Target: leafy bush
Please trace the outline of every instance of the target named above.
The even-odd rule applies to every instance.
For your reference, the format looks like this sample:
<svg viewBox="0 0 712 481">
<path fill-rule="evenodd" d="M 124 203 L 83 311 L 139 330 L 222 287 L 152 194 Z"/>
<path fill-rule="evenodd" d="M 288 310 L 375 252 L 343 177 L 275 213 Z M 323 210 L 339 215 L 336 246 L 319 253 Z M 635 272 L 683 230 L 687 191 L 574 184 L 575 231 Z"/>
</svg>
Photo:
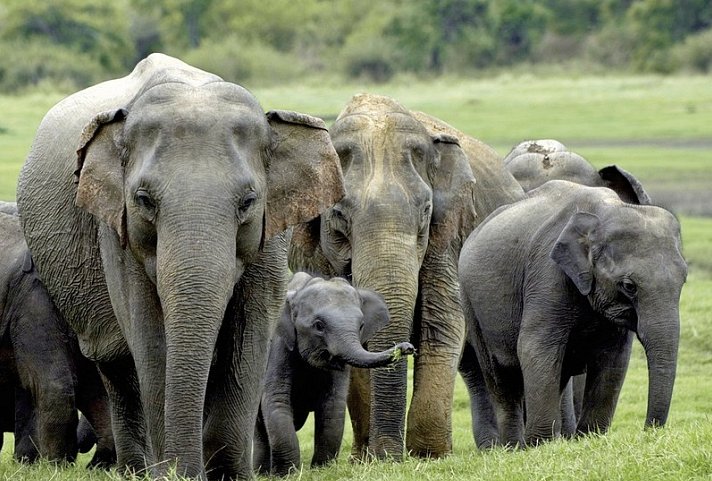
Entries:
<svg viewBox="0 0 712 481">
<path fill-rule="evenodd" d="M 602 30 L 587 37 L 584 43 L 583 50 L 584 56 L 590 61 L 618 69 L 627 67 L 631 61 L 634 45 L 634 36 L 630 30 L 625 28 L 604 27 Z"/>
<path fill-rule="evenodd" d="M 679 67 L 688 70 L 696 72 L 707 73 L 712 71 L 712 28 L 699 33 L 688 36 L 683 43 L 678 45 L 673 48 L 672 54 Z"/>
<path fill-rule="evenodd" d="M 73 51 L 68 48 L 53 44 L 47 41 L 38 39 L 24 42 L 13 41 L 3 42 L 0 46 L 0 50 L 3 54 L 0 58 L 0 91 L 7 93 L 14 93 L 41 85 L 49 85 L 51 90 L 60 91 L 69 91 L 81 89 L 105 79 L 108 75 L 103 65 L 86 54 Z"/>
<path fill-rule="evenodd" d="M 273 84 L 282 83 L 292 80 L 305 72 L 305 68 L 295 56 L 287 53 L 279 52 L 273 48 L 258 41 L 244 41 L 234 36 L 229 36 L 222 40 L 206 39 L 198 48 L 191 50 L 183 56 L 183 60 L 190 64 L 218 75 L 228 81 L 244 84 Z"/>
<path fill-rule="evenodd" d="M 394 65 L 395 61 L 392 47 L 385 42 L 383 38 L 373 37 L 368 37 L 360 39 L 351 37 L 341 51 L 341 57 L 346 75 L 350 77 L 366 79 L 376 82 L 385 82 L 392 78 L 395 71 Z"/>
</svg>

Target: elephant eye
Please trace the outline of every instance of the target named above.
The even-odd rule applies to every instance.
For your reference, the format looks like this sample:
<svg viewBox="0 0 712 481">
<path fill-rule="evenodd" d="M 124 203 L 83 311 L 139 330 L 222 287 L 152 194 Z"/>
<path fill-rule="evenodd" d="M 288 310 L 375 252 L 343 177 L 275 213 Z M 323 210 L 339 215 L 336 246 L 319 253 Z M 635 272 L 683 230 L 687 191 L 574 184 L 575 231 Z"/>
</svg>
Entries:
<svg viewBox="0 0 712 481">
<path fill-rule="evenodd" d="M 246 212 L 249 208 L 253 206 L 257 199 L 257 193 L 251 191 L 244 195 L 240 202 L 239 209 L 241 213 Z"/>
<path fill-rule="evenodd" d="M 332 207 L 331 212 L 331 218 L 333 225 L 337 230 L 345 234 L 348 230 L 349 224 L 347 216 L 344 211 L 342 205 L 337 204 Z"/>
<path fill-rule="evenodd" d="M 631 296 L 635 296 L 637 293 L 637 286 L 635 282 L 628 278 L 625 278 L 620 281 L 620 288 L 626 295 Z"/>
<path fill-rule="evenodd" d="M 326 327 L 324 321 L 320 319 L 316 319 L 313 324 L 313 328 L 318 332 L 322 332 L 324 331 Z"/>
<path fill-rule="evenodd" d="M 155 215 L 156 207 L 155 202 L 151 196 L 146 190 L 140 189 L 135 194 L 134 198 L 136 205 L 140 207 L 144 214 L 148 215 L 149 221 Z"/>
</svg>

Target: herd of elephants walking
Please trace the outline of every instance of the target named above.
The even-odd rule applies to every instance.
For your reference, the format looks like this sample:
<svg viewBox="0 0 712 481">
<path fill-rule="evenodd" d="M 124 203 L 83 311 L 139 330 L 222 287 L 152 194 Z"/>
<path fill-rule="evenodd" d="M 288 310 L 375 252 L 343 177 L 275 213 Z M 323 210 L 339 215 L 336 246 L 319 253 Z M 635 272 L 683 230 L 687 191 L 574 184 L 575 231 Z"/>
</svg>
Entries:
<svg viewBox="0 0 712 481">
<path fill-rule="evenodd" d="M 655 206 L 636 177 L 614 165 L 599 170 L 555 140 L 524 141 L 502 159 L 492 148 L 428 114 L 409 110 L 391 98 L 366 93 L 353 96 L 329 130 L 321 119 L 292 111 L 265 111 L 246 89 L 165 55 L 154 54 L 140 62 L 128 76 L 89 87 L 62 100 L 43 118 L 18 180 L 17 203 L 0 205 L 0 309 L 3 332 L 0 379 L 7 387 L 0 419 L 6 431 L 15 431 L 16 458 L 76 459 L 77 452 L 97 445 L 91 464 L 161 476 L 174 467 L 179 475 L 203 479 L 247 479 L 259 473 L 286 474 L 301 463 L 297 432 L 312 411 L 315 421 L 313 466 L 331 462 L 339 453 L 347 405 L 353 426 L 353 458 L 443 457 L 452 451 L 451 418 L 454 385 L 458 371 L 468 387 L 476 446 L 532 446 L 551 438 L 605 430 L 610 426 L 636 335 L 647 354 L 649 385 L 646 426 L 665 424 L 674 385 L 679 335 L 679 298 L 688 268 L 681 254 L 680 225 L 671 212 Z M 414 370 L 412 397 L 406 410 L 408 358 Z"/>
</svg>

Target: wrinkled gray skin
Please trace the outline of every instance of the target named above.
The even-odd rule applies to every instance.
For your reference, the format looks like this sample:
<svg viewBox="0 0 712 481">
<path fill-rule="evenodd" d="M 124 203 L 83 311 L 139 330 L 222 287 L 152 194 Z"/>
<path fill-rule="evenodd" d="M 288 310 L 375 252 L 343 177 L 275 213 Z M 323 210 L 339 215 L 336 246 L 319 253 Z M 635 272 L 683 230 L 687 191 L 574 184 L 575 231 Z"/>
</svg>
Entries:
<svg viewBox="0 0 712 481">
<path fill-rule="evenodd" d="M 102 83 L 72 95 L 53 108 L 43 120 L 19 179 L 18 201 L 24 232 L 40 273 L 57 306 L 77 334 L 83 352 L 98 363 L 109 392 L 119 465 L 134 470 L 148 469 L 158 478 L 175 463 L 180 476 L 218 479 L 248 478 L 252 476 L 251 446 L 266 360 L 267 346 L 286 292 L 286 226 L 310 220 L 343 195 L 342 176 L 326 130 L 319 119 L 285 111 L 265 114 L 255 98 L 243 88 L 167 56 L 155 54 L 144 60 L 126 77 Z"/>
<path fill-rule="evenodd" d="M 583 402 L 577 432 L 605 431 L 610 424 L 628 364 L 634 334 L 644 346 L 648 362 L 649 386 L 646 426 L 663 425 L 667 419 L 675 376 L 679 334 L 679 297 L 688 270 L 680 251 L 680 225 L 673 215 L 660 207 L 625 204 L 609 189 L 587 187 L 564 181 L 551 181 L 530 193 L 530 198 L 497 210 L 472 233 L 463 246 L 459 266 L 464 311 L 468 324 L 468 343 L 473 346 L 483 370 L 475 375 L 483 376 L 495 407 L 498 437 L 478 440 L 478 444 L 534 444 L 557 435 L 561 432 L 560 398 L 571 376 L 587 371 Z M 490 400 L 471 392 L 473 403 L 487 407 Z"/>
<path fill-rule="evenodd" d="M 0 391 L 3 397 L 0 418 L 3 430 L 9 430 L 15 434 L 15 459 L 33 462 L 40 456 L 48 459 L 74 461 L 77 454 L 77 408 L 97 427 L 97 449 L 88 466 L 107 467 L 113 464 L 116 458 L 112 433 L 107 395 L 95 366 L 80 353 L 76 337 L 56 309 L 35 270 L 22 233 L 15 205 L 11 203 L 0 203 Z"/>
<path fill-rule="evenodd" d="M 454 381 L 465 335 L 464 321 L 459 304 L 459 287 L 457 281 L 457 260 L 462 242 L 480 219 L 499 206 L 525 197 L 522 188 L 505 168 L 500 157 L 489 147 L 428 115 L 410 111 L 388 97 L 363 94 L 352 97 L 331 128 L 331 137 L 340 159 L 345 179 L 346 197 L 309 225 L 295 229 L 290 252 L 290 265 L 293 270 L 304 270 L 351 278 L 355 287 L 374 290 L 384 296 L 391 321 L 369 341 L 368 348 L 378 351 L 390 348 L 396 343 L 408 339 L 418 348 L 414 364 L 414 387 L 406 426 L 406 361 L 398 361 L 392 367 L 369 370 L 353 369 L 348 404 L 354 430 L 353 455 L 361 459 L 369 452 L 377 457 L 402 458 L 404 445 L 412 455 L 438 457 L 451 453 L 451 412 Z"/>
<path fill-rule="evenodd" d="M 322 279 L 299 271 L 289 283 L 285 307 L 270 348 L 265 387 L 255 438 L 255 466 L 263 473 L 286 475 L 292 469 L 299 469 L 300 463 L 299 443 L 296 433 L 304 424 L 309 413 L 314 411 L 315 421 L 313 467 L 323 465 L 337 457 L 343 434 L 350 367 L 371 368 L 388 366 L 402 355 L 413 354 L 414 348 L 410 343 L 404 342 L 378 353 L 368 352 L 362 345 L 388 323 L 388 310 L 381 296 L 370 290 L 355 289 L 343 278 Z"/>
<path fill-rule="evenodd" d="M 651 204 L 651 199 L 639 181 L 630 173 L 615 165 L 607 166 L 599 170 L 578 154 L 569 151 L 565 145 L 553 139 L 523 141 L 513 148 L 505 158 L 505 163 L 507 168 L 527 192 L 539 187 L 549 180 L 565 180 L 593 187 L 606 187 L 614 190 L 623 201 L 634 204 Z M 582 404 L 583 386 L 585 382 L 585 373 L 572 379 L 572 386 L 578 387 L 572 392 L 566 391 L 562 399 L 562 433 L 566 435 L 574 435 Z"/>
<path fill-rule="evenodd" d="M 554 140 L 546 139 L 542 140 L 521 142 L 506 156 L 505 164 L 507 168 L 527 192 L 539 187 L 549 180 L 565 180 L 589 186 L 607 187 L 615 191 L 621 199 L 627 202 L 637 204 L 650 204 L 651 200 L 639 181 L 630 173 L 615 165 L 608 166 L 598 170 L 584 158 L 575 153 L 568 151 L 564 145 Z"/>
</svg>

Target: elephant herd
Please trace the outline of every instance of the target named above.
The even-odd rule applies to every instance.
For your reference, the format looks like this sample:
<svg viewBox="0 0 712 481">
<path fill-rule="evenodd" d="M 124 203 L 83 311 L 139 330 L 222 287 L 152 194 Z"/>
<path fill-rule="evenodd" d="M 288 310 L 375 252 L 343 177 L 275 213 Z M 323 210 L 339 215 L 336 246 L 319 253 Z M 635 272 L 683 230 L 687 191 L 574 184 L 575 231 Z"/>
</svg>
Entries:
<svg viewBox="0 0 712 481">
<path fill-rule="evenodd" d="M 265 111 L 246 89 L 165 55 L 152 54 L 125 77 L 96 85 L 63 99 L 43 118 L 18 180 L 17 203 L 0 212 L 0 311 L 3 331 L 0 378 L 14 394 L 0 400 L 0 422 L 16 435 L 16 458 L 73 459 L 88 440 L 98 443 L 92 463 L 160 477 L 174 467 L 179 475 L 202 479 L 245 479 L 257 472 L 283 474 L 301 463 L 296 433 L 311 411 L 315 416 L 314 466 L 333 460 L 339 451 L 347 405 L 354 433 L 353 458 L 443 457 L 452 451 L 452 400 L 457 371 L 465 380 L 471 400 L 474 438 L 478 447 L 535 445 L 543 440 L 609 428 L 636 335 L 648 359 L 649 387 L 646 426 L 666 423 L 676 370 L 680 293 L 687 269 L 680 251 L 680 226 L 672 214 L 654 205 L 636 177 L 614 165 L 598 170 L 556 140 L 523 141 L 503 160 L 493 149 L 436 118 L 406 109 L 391 98 L 368 94 L 354 95 L 329 130 L 321 119 L 293 111 Z M 408 355 L 414 370 L 412 397 L 406 410 Z"/>
</svg>

